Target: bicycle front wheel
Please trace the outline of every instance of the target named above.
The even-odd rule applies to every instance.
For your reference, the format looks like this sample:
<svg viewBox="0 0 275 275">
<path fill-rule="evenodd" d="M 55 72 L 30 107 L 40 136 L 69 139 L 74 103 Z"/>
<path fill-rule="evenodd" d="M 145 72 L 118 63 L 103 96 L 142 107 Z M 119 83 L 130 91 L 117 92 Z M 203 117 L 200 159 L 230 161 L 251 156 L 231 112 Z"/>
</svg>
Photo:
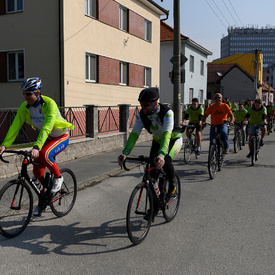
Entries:
<svg viewBox="0 0 275 275">
<path fill-rule="evenodd" d="M 256 149 L 256 142 L 254 138 L 251 138 L 251 165 L 253 166 L 255 161 Z"/>
<path fill-rule="evenodd" d="M 33 207 L 33 197 L 30 188 L 25 184 L 18 180 L 14 180 L 9 182 L 1 189 L 0 194 L 0 232 L 4 237 L 8 238 L 12 238 L 17 236 L 21 234 L 26 228 L 31 218 Z"/>
<path fill-rule="evenodd" d="M 225 149 L 224 150 L 224 145 L 222 141 L 221 140 L 220 145 L 218 152 L 218 162 L 217 160 L 218 164 L 218 171 L 221 171 L 224 161 L 224 153 L 223 153 Z"/>
<path fill-rule="evenodd" d="M 216 145 L 212 144 L 209 150 L 208 161 L 208 169 L 211 180 L 215 178 L 218 166 L 217 160 L 217 156 Z"/>
<path fill-rule="evenodd" d="M 240 147 L 240 136 L 238 131 L 235 135 L 234 140 L 234 152 L 237 153 L 239 151 Z"/>
<path fill-rule="evenodd" d="M 77 183 L 76 178 L 74 174 L 70 169 L 66 168 L 60 170 L 61 175 L 62 175 L 64 180 L 61 187 L 60 191 L 54 194 L 54 195 L 51 201 L 50 206 L 52 211 L 57 217 L 61 217 L 66 215 L 70 212 L 73 207 L 76 200 L 77 192 Z"/>
<path fill-rule="evenodd" d="M 191 159 L 192 149 L 192 145 L 193 147 L 191 139 L 188 138 L 185 143 L 184 148 L 184 160 L 187 165 L 190 161 Z"/>
<path fill-rule="evenodd" d="M 176 192 L 167 200 L 165 200 L 165 204 L 163 207 L 163 214 L 166 221 L 168 222 L 172 221 L 175 217 L 178 211 L 180 203 L 181 193 L 181 188 L 180 179 L 177 173 L 175 174 L 175 178 Z M 168 180 L 167 183 L 168 184 L 169 184 Z M 166 188 L 167 190 L 169 189 L 167 188 Z"/>
<path fill-rule="evenodd" d="M 153 210 L 153 195 L 149 187 L 142 182 L 135 187 L 131 195 L 128 203 L 126 219 L 127 231 L 129 238 L 133 244 L 137 245 L 141 243 L 146 237 L 149 231 L 152 220 Z"/>
</svg>

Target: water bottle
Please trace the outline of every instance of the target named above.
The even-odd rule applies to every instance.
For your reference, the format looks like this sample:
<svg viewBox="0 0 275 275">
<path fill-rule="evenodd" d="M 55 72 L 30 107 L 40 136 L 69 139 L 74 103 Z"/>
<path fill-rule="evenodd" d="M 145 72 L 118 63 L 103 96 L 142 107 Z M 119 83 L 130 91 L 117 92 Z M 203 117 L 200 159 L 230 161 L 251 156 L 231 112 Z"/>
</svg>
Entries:
<svg viewBox="0 0 275 275">
<path fill-rule="evenodd" d="M 158 180 L 154 179 L 152 180 L 155 191 L 157 196 L 161 195 L 160 194 L 159 186 L 157 181 Z"/>
<path fill-rule="evenodd" d="M 35 177 L 33 177 L 32 180 L 36 186 L 39 190 L 43 189 L 43 187 L 39 180 Z"/>
</svg>

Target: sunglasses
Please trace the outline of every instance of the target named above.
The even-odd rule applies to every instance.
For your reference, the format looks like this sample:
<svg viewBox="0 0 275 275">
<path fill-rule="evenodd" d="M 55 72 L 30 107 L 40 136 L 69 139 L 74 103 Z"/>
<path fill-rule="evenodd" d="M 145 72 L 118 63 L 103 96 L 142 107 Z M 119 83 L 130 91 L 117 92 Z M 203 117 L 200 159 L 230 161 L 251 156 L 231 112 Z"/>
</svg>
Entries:
<svg viewBox="0 0 275 275">
<path fill-rule="evenodd" d="M 27 92 L 22 94 L 24 95 L 22 96 L 30 96 L 34 93 L 32 92 Z"/>
<path fill-rule="evenodd" d="M 141 103 L 140 105 L 143 107 L 149 107 L 150 105 L 150 103 Z"/>
<path fill-rule="evenodd" d="M 215 99 L 220 99 L 222 97 L 215 97 Z"/>
</svg>

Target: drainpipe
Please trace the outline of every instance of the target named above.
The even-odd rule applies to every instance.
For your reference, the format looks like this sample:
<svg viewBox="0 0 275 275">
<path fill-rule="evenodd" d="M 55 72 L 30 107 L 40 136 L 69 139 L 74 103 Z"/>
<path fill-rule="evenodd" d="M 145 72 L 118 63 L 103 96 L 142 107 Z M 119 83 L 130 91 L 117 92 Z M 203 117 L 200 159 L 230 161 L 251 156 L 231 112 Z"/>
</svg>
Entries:
<svg viewBox="0 0 275 275">
<path fill-rule="evenodd" d="M 64 104 L 65 104 L 64 99 L 64 22 L 63 12 L 64 10 L 64 5 L 63 0 L 59 0 L 59 86 L 60 94 L 59 103 L 60 107 L 65 107 Z"/>
</svg>

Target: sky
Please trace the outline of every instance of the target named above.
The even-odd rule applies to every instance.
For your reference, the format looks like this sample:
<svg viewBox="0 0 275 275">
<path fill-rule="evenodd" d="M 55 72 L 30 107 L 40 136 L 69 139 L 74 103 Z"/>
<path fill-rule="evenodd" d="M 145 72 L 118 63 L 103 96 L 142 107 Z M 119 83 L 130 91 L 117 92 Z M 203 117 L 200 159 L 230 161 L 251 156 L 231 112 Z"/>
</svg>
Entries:
<svg viewBox="0 0 275 275">
<path fill-rule="evenodd" d="M 212 55 L 208 56 L 208 63 L 215 59 L 220 58 L 220 40 L 229 33 L 227 31 L 228 26 L 239 27 L 243 27 L 252 26 L 260 28 L 268 26 L 275 28 L 275 0 L 264 0 L 260 1 L 252 0 L 180 0 L 180 31 L 181 33 L 213 53 Z M 172 27 L 174 27 L 173 16 L 173 6 L 174 0 L 152 0 L 165 9 L 169 11 L 169 18 L 165 22 Z"/>
</svg>

